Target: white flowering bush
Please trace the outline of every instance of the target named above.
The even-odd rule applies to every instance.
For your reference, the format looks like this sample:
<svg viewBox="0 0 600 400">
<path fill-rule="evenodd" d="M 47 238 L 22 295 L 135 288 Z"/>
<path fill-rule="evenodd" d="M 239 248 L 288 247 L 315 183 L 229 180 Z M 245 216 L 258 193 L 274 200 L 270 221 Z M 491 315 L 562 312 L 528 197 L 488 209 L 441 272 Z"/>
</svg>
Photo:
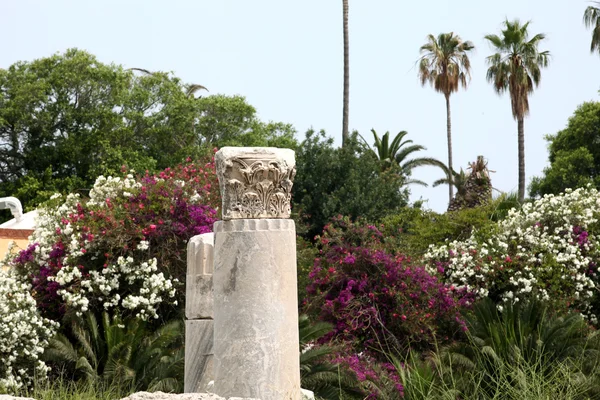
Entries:
<svg viewBox="0 0 600 400">
<path fill-rule="evenodd" d="M 43 314 L 55 320 L 70 312 L 79 316 L 88 310 L 96 313 L 114 309 L 124 314 L 144 319 L 159 318 L 161 306 L 164 311 L 175 309 L 182 303 L 185 274 L 185 248 L 188 239 L 194 235 L 211 231 L 217 212 L 210 206 L 212 181 L 215 176 L 212 162 L 202 167 L 193 163 L 164 171 L 157 175 L 145 175 L 137 178 L 130 174 L 123 178 L 99 177 L 90 192 L 88 200 L 76 194 L 54 196 L 49 203 L 38 211 L 37 227 L 31 237 L 29 247 L 15 256 L 10 263 L 11 267 L 32 284 L 34 297 Z"/>
<path fill-rule="evenodd" d="M 0 272 L 0 388 L 4 391 L 12 391 L 31 384 L 34 377 L 41 379 L 45 378 L 49 369 L 41 359 L 41 356 L 48 344 L 48 340 L 55 334 L 58 324 L 40 316 L 34 299 L 30 293 L 31 286 L 20 281 L 14 276 L 5 272 Z"/>
<path fill-rule="evenodd" d="M 598 311 L 595 303 L 598 297 L 598 264 L 600 257 L 597 238 L 600 213 L 600 195 L 596 189 L 588 187 L 567 191 L 559 196 L 547 195 L 537 201 L 525 204 L 521 210 L 512 209 L 505 220 L 499 222 L 492 235 L 482 235 L 475 232 L 467 241 L 455 241 L 442 246 L 432 246 L 424 256 L 430 272 L 439 274 L 443 280 L 460 288 L 465 287 L 475 291 L 482 297 L 488 296 L 497 301 L 501 309 L 503 302 L 517 302 L 533 296 L 580 311 L 596 322 Z"/>
</svg>

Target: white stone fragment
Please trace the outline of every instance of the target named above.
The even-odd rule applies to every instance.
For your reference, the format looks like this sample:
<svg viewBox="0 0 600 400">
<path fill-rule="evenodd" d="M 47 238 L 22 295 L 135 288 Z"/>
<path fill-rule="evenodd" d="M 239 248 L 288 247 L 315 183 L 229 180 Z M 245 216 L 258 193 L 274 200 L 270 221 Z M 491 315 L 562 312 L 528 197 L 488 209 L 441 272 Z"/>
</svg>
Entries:
<svg viewBox="0 0 600 400">
<path fill-rule="evenodd" d="M 287 149 L 260 147 L 223 147 L 215 154 L 216 169 L 219 180 L 222 199 L 222 220 L 245 218 L 290 218 L 290 205 L 292 184 L 296 173 L 294 151 Z"/>
<path fill-rule="evenodd" d="M 186 317 L 189 319 L 198 319 L 213 318 L 213 311 L 214 307 L 212 286 L 214 237 L 214 233 L 207 233 L 192 237 L 188 243 L 187 250 L 186 296 Z"/>
</svg>

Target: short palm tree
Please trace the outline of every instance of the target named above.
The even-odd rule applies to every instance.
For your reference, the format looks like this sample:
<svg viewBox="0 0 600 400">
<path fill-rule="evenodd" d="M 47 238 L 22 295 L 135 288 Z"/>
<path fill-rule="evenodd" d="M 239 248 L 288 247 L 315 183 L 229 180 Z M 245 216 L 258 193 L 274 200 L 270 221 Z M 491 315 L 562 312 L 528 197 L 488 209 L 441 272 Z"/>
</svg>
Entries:
<svg viewBox="0 0 600 400">
<path fill-rule="evenodd" d="M 469 343 L 457 343 L 444 351 L 443 357 L 448 360 L 459 370 L 469 370 L 483 375 L 480 390 L 482 394 L 491 395 L 497 393 L 501 375 L 506 372 L 523 374 L 523 371 L 534 371 L 537 376 L 554 376 L 557 369 L 568 365 L 576 368 L 580 374 L 592 376 L 596 373 L 600 355 L 597 334 L 590 334 L 590 329 L 581 314 L 556 312 L 549 303 L 534 298 L 512 304 L 504 304 L 503 311 L 499 311 L 496 303 L 489 298 L 484 298 L 476 304 L 467 319 Z M 509 379 L 509 384 L 516 385 L 520 379 Z"/>
<path fill-rule="evenodd" d="M 324 322 L 311 323 L 306 315 L 299 315 L 299 334 L 301 350 L 300 361 L 301 384 L 303 388 L 310 390 L 320 399 L 329 400 L 334 400 L 342 398 L 364 398 L 363 394 L 359 387 L 359 383 L 356 377 L 350 372 L 336 364 L 329 362 L 327 358 L 334 354 L 335 349 L 328 345 L 321 345 L 315 346 L 315 342 L 332 330 L 332 325 Z"/>
<path fill-rule="evenodd" d="M 167 323 L 152 331 L 144 321 L 132 318 L 124 321 L 118 316 L 110 317 L 107 312 L 102 312 L 102 319 L 100 324 L 94 314 L 88 312 L 82 318 L 71 321 L 70 332 L 60 333 L 53 338 L 45 354 L 48 361 L 61 365 L 64 371 L 72 373 L 74 378 L 80 378 L 90 381 L 100 381 L 110 384 L 116 383 L 130 387 L 135 390 L 178 392 L 183 389 L 184 354 L 183 349 L 183 325 L 178 320 Z"/>
<path fill-rule="evenodd" d="M 486 35 L 485 38 L 497 52 L 487 58 L 489 66 L 487 73 L 487 80 L 492 83 L 498 95 L 508 91 L 510 95 L 513 116 L 518 124 L 518 143 L 519 177 L 518 190 L 520 203 L 524 201 L 525 189 L 525 164 L 524 141 L 524 119 L 529 113 L 528 97 L 539 84 L 541 79 L 541 69 L 547 67 L 550 56 L 549 51 L 538 51 L 538 44 L 545 39 L 545 34 L 538 34 L 529 39 L 529 22 L 522 24 L 517 20 L 511 22 L 506 19 L 501 35 Z"/>
<path fill-rule="evenodd" d="M 600 55 L 600 2 L 595 2 L 596 6 L 588 6 L 585 11 L 583 19 L 584 23 L 587 28 L 592 28 L 592 38 L 590 50 L 592 52 L 597 51 Z"/>
<path fill-rule="evenodd" d="M 470 61 L 467 54 L 475 48 L 472 42 L 463 40 L 452 32 L 439 34 L 437 38 L 430 34 L 427 38 L 427 43 L 420 47 L 421 55 L 419 65 L 419 75 L 422 85 L 429 82 L 437 92 L 443 93 L 446 101 L 447 121 L 448 166 L 452 171 L 452 149 L 451 126 L 450 95 L 458 90 L 461 84 L 466 89 L 470 75 Z M 449 202 L 453 196 L 452 176 L 449 176 Z"/>
<path fill-rule="evenodd" d="M 468 176 L 462 168 L 458 174 L 456 171 L 448 169 L 446 165 L 444 168 L 442 168 L 446 176 L 445 178 L 442 178 L 435 181 L 432 186 L 434 187 L 447 184 L 449 185 L 453 185 L 459 195 L 464 195 L 466 188 L 465 186 Z"/>
<path fill-rule="evenodd" d="M 412 154 L 419 151 L 426 150 L 425 146 L 414 144 L 412 140 L 403 140 L 408 133 L 405 131 L 401 131 L 390 141 L 390 135 L 388 131 L 380 138 L 374 129 L 371 130 L 375 141 L 374 145 L 375 149 L 373 150 L 381 162 L 381 167 L 382 171 L 386 170 L 397 165 L 400 169 L 400 173 L 404 176 L 408 178 L 411 174 L 414 168 L 422 166 L 435 166 L 444 169 L 445 165 L 440 161 L 434 158 L 428 157 L 421 157 L 409 159 Z M 427 186 L 425 182 L 414 179 L 409 179 L 405 184 L 417 184 Z"/>
</svg>

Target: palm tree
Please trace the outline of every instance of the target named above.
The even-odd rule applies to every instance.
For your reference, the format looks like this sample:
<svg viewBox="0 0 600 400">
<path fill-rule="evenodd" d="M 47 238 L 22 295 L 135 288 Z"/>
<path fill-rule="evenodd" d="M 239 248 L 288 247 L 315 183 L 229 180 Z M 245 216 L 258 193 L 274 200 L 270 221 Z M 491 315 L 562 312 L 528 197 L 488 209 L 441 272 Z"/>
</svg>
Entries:
<svg viewBox="0 0 600 400">
<path fill-rule="evenodd" d="M 399 166 L 401 174 L 407 177 L 411 175 L 413 169 L 422 166 L 436 166 L 444 169 L 445 165 L 440 161 L 434 158 L 428 157 L 421 157 L 410 159 L 407 158 L 412 154 L 419 151 L 426 150 L 425 146 L 414 144 L 412 140 L 403 140 L 408 133 L 405 131 L 400 131 L 390 143 L 389 138 L 390 134 L 387 131 L 380 139 L 374 128 L 371 131 L 374 137 L 375 142 L 374 146 L 375 148 L 374 152 L 381 161 L 381 168 L 383 172 L 395 165 Z M 425 182 L 414 179 L 410 179 L 405 184 L 418 184 L 424 186 L 428 186 Z M 366 142 L 362 136 L 361 137 L 366 144 Z"/>
<path fill-rule="evenodd" d="M 348 16 L 349 0 L 343 0 L 343 30 L 344 52 L 344 72 L 343 95 L 343 113 L 342 136 L 342 145 L 346 144 L 349 137 L 349 41 Z"/>
<path fill-rule="evenodd" d="M 183 338 L 183 327 L 181 321 L 175 320 L 167 323 L 154 330 L 149 329 L 148 324 L 138 319 L 123 320 L 118 316 L 110 317 L 107 312 L 102 312 L 102 320 L 100 324 L 93 313 L 87 312 L 82 319 L 71 320 L 70 332 L 58 333 L 52 340 L 44 355 L 47 360 L 61 365 L 63 370 L 71 373 L 74 378 L 82 378 L 89 381 L 101 381 L 109 384 L 117 383 L 141 390 L 177 392 L 183 390 L 183 369 L 184 365 Z"/>
<path fill-rule="evenodd" d="M 450 98 L 451 94 L 457 91 L 460 84 L 466 89 L 470 73 L 470 61 L 467 53 L 475 49 L 471 41 L 464 41 L 452 32 L 439 34 L 437 38 L 430 34 L 427 38 L 428 42 L 420 48 L 421 55 L 419 66 L 419 75 L 422 85 L 429 82 L 437 92 L 443 93 L 446 101 L 447 121 L 448 167 L 452 171 L 452 148 Z M 449 191 L 449 202 L 453 197 L 452 176 L 450 174 Z"/>
<path fill-rule="evenodd" d="M 592 6 L 588 6 L 584 13 L 584 18 L 583 16 L 584 23 L 587 28 L 592 28 L 592 38 L 590 52 L 598 51 L 600 55 L 600 7 Z M 596 6 L 600 6 L 600 2 L 595 2 Z"/>
<path fill-rule="evenodd" d="M 300 370 L 302 387 L 312 391 L 320 399 L 329 400 L 340 399 L 342 395 L 346 398 L 352 398 L 356 395 L 359 399 L 364 397 L 357 379 L 351 372 L 326 360 L 336 352 L 336 348 L 326 345 L 314 345 L 317 341 L 332 330 L 332 325 L 324 322 L 310 323 L 307 315 L 299 315 L 299 332 L 301 352 L 300 357 Z"/>
<path fill-rule="evenodd" d="M 524 201 L 525 189 L 524 121 L 524 117 L 529 113 L 528 97 L 539 84 L 541 79 L 541 68 L 547 67 L 550 56 L 549 51 L 538 51 L 538 44 L 545 39 L 545 34 L 538 34 L 529 39 L 528 27 L 530 22 L 521 25 L 518 20 L 510 22 L 506 19 L 501 37 L 497 35 L 486 35 L 485 39 L 492 45 L 496 53 L 488 57 L 487 61 L 490 66 L 487 72 L 487 80 L 493 84 L 495 90 L 499 94 L 509 91 L 511 99 L 512 113 L 518 124 L 518 143 L 519 177 L 518 191 L 520 203 Z"/>
<path fill-rule="evenodd" d="M 466 184 L 468 176 L 462 168 L 458 174 L 455 170 L 450 170 L 445 166 L 444 172 L 446 176 L 445 178 L 442 178 L 435 181 L 432 186 L 435 187 L 446 184 L 453 185 L 456 190 L 458 195 L 464 196 L 466 189 Z"/>
</svg>

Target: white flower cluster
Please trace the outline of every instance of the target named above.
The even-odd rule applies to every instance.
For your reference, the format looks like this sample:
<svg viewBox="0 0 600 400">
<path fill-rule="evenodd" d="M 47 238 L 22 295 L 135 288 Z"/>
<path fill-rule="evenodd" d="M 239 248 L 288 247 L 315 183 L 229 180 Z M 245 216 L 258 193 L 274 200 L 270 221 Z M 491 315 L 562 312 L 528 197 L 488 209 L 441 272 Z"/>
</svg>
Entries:
<svg viewBox="0 0 600 400">
<path fill-rule="evenodd" d="M 147 253 L 149 241 L 141 240 L 134 250 L 128 250 L 128 257 L 119 257 L 115 265 L 106 265 L 99 270 L 87 269 L 82 274 L 81 257 L 87 255 L 92 265 L 104 252 L 102 241 L 88 240 L 89 234 L 81 224 L 69 222 L 84 217 L 79 195 L 67 195 L 62 204 L 39 209 L 36 229 L 30 238 L 30 243 L 38 243 L 33 254 L 34 260 L 27 265 L 25 273 L 34 274 L 39 273 L 40 267 L 48 264 L 58 242 L 62 242 L 64 255 L 60 261 L 61 267 L 55 276 L 49 276 L 47 280 L 56 282 L 61 285 L 58 293 L 68 306 L 73 308 L 79 316 L 93 304 L 98 304 L 105 309 L 118 306 L 134 311 L 141 318 L 146 319 L 152 317 L 157 318 L 157 307 L 162 302 L 175 296 L 175 280 L 158 273 L 157 260 L 153 258 L 149 260 L 134 260 L 133 256 L 142 258 L 142 252 Z M 141 184 L 135 181 L 131 174 L 124 179 L 99 177 L 90 193 L 90 199 L 85 205 L 86 210 L 101 210 L 112 200 L 137 191 Z M 52 196 L 56 200 L 62 196 Z"/>
<path fill-rule="evenodd" d="M 118 178 L 99 176 L 90 192 L 90 199 L 88 203 L 89 206 L 94 206 L 96 205 L 102 207 L 105 205 L 107 200 L 109 201 L 119 196 L 130 197 L 132 189 L 136 189 L 142 186 L 139 182 L 137 182 L 132 174 L 128 174 L 125 179 Z"/>
<path fill-rule="evenodd" d="M 464 287 L 477 291 L 480 296 L 487 296 L 490 290 L 496 291 L 503 300 L 517 302 L 532 294 L 540 298 L 549 299 L 556 290 L 566 297 L 571 297 L 581 310 L 585 310 L 596 290 L 598 279 L 598 256 L 597 239 L 593 233 L 598 225 L 600 214 L 600 195 L 596 189 L 588 187 L 575 190 L 568 190 L 559 196 L 548 195 L 532 203 L 525 204 L 521 210 L 511 209 L 506 219 L 498 223 L 496 233 L 483 239 L 476 231 L 468 240 L 461 242 L 456 241 L 439 247 L 431 246 L 425 257 L 430 272 L 441 274 L 445 280 L 459 288 Z"/>
<path fill-rule="evenodd" d="M 44 379 L 50 368 L 39 358 L 48 344 L 48 340 L 55 334 L 58 324 L 40 316 L 37 310 L 36 303 L 30 294 L 30 285 L 21 282 L 14 276 L 6 272 L 0 272 L 0 387 L 11 391 L 31 384 L 34 376 Z"/>
</svg>

